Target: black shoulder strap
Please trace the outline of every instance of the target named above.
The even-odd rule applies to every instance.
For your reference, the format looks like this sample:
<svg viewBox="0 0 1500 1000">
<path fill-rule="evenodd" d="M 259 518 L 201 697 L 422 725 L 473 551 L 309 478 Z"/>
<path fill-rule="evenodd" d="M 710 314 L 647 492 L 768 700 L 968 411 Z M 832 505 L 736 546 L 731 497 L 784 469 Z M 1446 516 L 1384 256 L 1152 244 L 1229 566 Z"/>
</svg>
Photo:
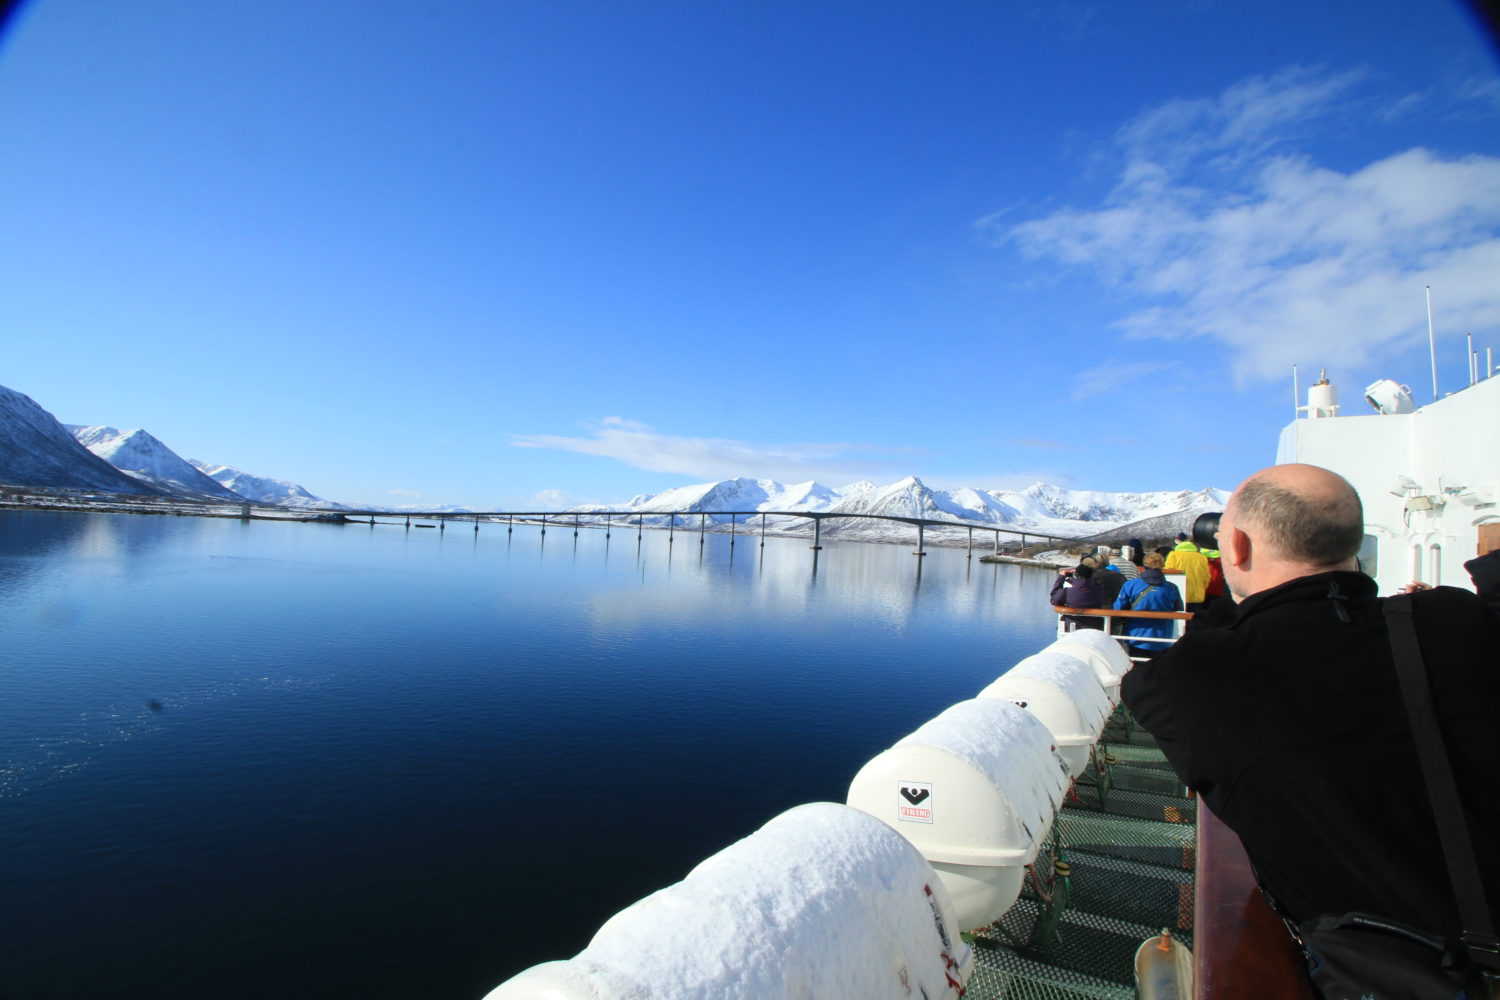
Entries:
<svg viewBox="0 0 1500 1000">
<path fill-rule="evenodd" d="M 1429 681 L 1415 629 L 1411 596 L 1404 594 L 1385 599 L 1382 605 L 1394 660 L 1454 894 L 1464 929 L 1460 939 L 1473 961 L 1490 970 L 1500 969 L 1500 950 L 1454 776 L 1438 722 Z"/>
</svg>

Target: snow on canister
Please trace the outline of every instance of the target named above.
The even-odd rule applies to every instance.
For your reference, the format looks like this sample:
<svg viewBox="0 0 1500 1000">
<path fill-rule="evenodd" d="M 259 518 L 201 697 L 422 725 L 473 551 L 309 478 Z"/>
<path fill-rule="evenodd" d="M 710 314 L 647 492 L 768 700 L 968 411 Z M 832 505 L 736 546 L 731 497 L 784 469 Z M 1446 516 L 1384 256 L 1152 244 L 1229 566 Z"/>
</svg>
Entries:
<svg viewBox="0 0 1500 1000">
<path fill-rule="evenodd" d="M 601 927 L 587 948 L 572 959 L 533 966 L 490 992 L 484 1000 L 865 1000 L 958 997 L 974 966 L 973 951 L 963 942 L 947 892 L 917 850 L 886 826 L 859 810 L 835 803 L 812 803 L 784 812 L 753 834 L 703 861 L 684 879 L 621 910 Z"/>
<path fill-rule="evenodd" d="M 1107 694 L 1099 682 L 1094 667 L 1071 655 L 1055 651 L 1043 651 L 1021 661 L 980 693 L 979 699 L 1004 699 L 1021 706 L 1042 722 L 1050 733 L 1073 777 L 1079 776 L 1087 766 L 1090 749 L 1097 740 L 1112 710 Z"/>
<path fill-rule="evenodd" d="M 1024 866 L 1032 862 L 1049 832 L 1070 780 L 1065 765 L 1053 750 L 1053 738 L 1036 718 L 1006 700 L 974 700 L 957 703 L 867 763 L 853 779 L 847 801 L 890 825 L 922 852 L 947 888 L 962 931 L 982 927 L 994 921 L 1016 902 L 1025 878 Z"/>
<path fill-rule="evenodd" d="M 1093 668 L 1112 705 L 1119 704 L 1119 689 L 1122 678 L 1131 668 L 1133 664 L 1119 642 L 1098 629 L 1077 629 L 1059 638 L 1042 652 L 1054 651 L 1064 653 L 1085 661 Z"/>
</svg>

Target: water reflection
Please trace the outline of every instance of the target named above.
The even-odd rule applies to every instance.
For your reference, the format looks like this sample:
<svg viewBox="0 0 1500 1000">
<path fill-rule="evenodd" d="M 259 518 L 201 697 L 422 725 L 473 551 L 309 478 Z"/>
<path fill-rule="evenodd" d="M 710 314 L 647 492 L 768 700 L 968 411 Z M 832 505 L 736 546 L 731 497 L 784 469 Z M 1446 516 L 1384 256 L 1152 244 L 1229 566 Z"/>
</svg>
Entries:
<svg viewBox="0 0 1500 1000">
<path fill-rule="evenodd" d="M 438 530 L 105 515 L 0 516 L 0 640 L 8 651 L 0 682 L 9 722 L 0 733 L 0 880 L 19 898 L 48 899 L 45 912 L 0 914 L 0 958 L 6 996 L 166 994 L 133 970 L 155 970 L 177 996 L 262 997 L 295 980 L 307 995 L 473 997 L 527 964 L 576 951 L 604 918 L 787 807 L 816 798 L 839 798 L 859 764 L 954 701 L 969 697 L 1048 638 L 1047 574 L 1004 566 L 974 567 L 962 550 L 936 549 L 919 561 L 909 546 L 830 541 L 816 553 L 805 539 L 637 529 L 634 544 L 591 529 L 564 545 L 535 525 L 485 525 L 464 544 Z M 122 932 L 118 900 L 137 901 Z"/>
</svg>

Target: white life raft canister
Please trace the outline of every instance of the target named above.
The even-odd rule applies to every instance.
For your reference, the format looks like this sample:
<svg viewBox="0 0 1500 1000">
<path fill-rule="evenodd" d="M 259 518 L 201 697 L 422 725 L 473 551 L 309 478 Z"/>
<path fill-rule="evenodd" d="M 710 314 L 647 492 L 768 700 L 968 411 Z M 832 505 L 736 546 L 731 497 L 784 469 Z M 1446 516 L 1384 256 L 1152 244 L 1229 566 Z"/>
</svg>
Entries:
<svg viewBox="0 0 1500 1000">
<path fill-rule="evenodd" d="M 586 949 L 572 959 L 533 966 L 491 991 L 485 1000 L 699 1000 L 709 997 L 731 1000 L 907 1000 L 915 995 L 956 1000 L 973 969 L 974 953 L 963 941 L 945 888 L 913 846 L 865 812 L 835 803 L 812 803 L 786 811 L 753 834 L 703 861 L 682 881 L 650 895 L 616 914 L 600 928 Z"/>
<path fill-rule="evenodd" d="M 1004 699 L 1019 705 L 1036 716 L 1050 732 L 1073 777 L 1081 775 L 1088 763 L 1090 749 L 1097 741 L 1113 708 L 1092 666 L 1075 657 L 1059 651 L 1044 651 L 1024 659 L 979 694 L 980 699 Z"/>
<path fill-rule="evenodd" d="M 948 888 L 962 930 L 981 928 L 997 919 L 1016 902 L 1024 881 L 1024 866 L 1032 862 L 1048 834 L 1069 783 L 1069 775 L 1045 726 L 1027 711 L 1002 699 L 975 699 L 956 704 L 868 762 L 853 779 L 847 801 L 887 823 L 920 850 Z"/>
</svg>

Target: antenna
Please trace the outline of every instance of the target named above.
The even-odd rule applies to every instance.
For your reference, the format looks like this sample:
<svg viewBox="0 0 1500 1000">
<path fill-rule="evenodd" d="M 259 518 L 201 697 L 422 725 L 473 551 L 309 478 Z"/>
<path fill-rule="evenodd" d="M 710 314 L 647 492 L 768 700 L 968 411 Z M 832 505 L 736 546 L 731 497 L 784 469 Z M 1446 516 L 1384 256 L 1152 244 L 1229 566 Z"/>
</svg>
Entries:
<svg viewBox="0 0 1500 1000">
<path fill-rule="evenodd" d="M 1466 359 L 1469 377 L 1469 384 L 1472 386 L 1477 380 L 1477 354 L 1473 351 L 1472 332 L 1466 334 L 1467 342 L 1467 355 Z"/>
<path fill-rule="evenodd" d="M 1294 419 L 1296 419 L 1300 411 L 1300 391 L 1298 383 L 1298 373 L 1297 364 L 1293 363 L 1292 367 L 1293 385 Z"/>
<path fill-rule="evenodd" d="M 1434 331 L 1432 318 L 1431 295 L 1430 285 L 1426 285 L 1426 292 L 1427 310 L 1429 330 L 1429 340 L 1432 374 L 1433 398 L 1435 403 L 1438 398 L 1438 386 Z"/>
</svg>

